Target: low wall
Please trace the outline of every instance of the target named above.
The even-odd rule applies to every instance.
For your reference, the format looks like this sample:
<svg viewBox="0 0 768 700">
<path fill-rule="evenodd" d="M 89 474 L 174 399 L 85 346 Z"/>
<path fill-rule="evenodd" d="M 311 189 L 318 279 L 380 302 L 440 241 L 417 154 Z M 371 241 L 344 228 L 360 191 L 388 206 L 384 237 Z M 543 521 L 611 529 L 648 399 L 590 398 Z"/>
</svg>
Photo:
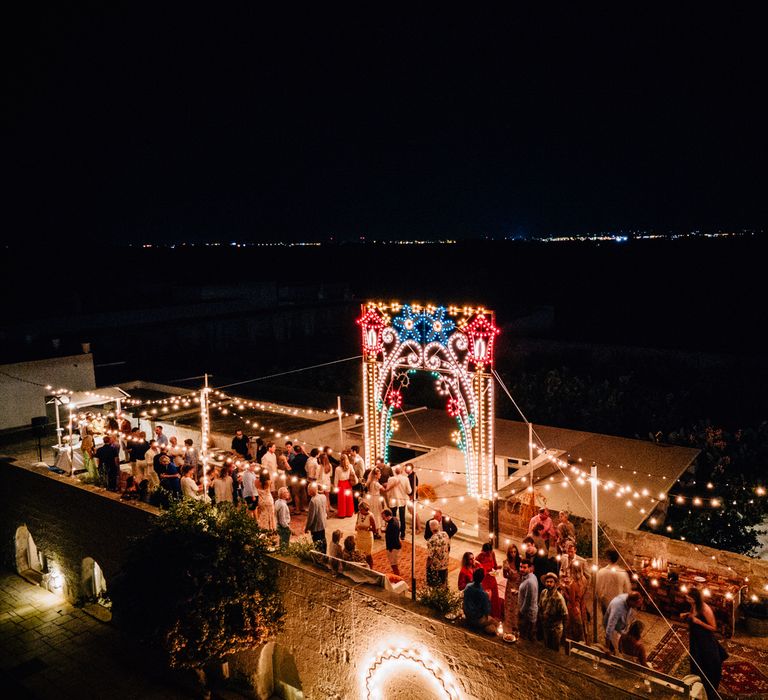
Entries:
<svg viewBox="0 0 768 700">
<path fill-rule="evenodd" d="M 514 646 L 468 632 L 465 628 L 432 617 L 428 610 L 406 598 L 368 586 L 347 582 L 308 565 L 278 557 L 274 558 L 287 612 L 284 631 L 269 645 L 232 657 L 230 667 L 249 678 L 260 697 L 333 698 L 365 698 L 365 679 L 379 688 L 386 699 L 445 698 L 436 674 L 446 683 L 454 682 L 464 700 L 492 698 L 531 698 L 638 697 L 632 689 L 633 680 L 577 659 L 554 654 L 537 645 L 522 642 Z M 63 476 L 0 462 L 0 551 L 7 568 L 15 568 L 15 537 L 18 527 L 26 525 L 42 553 L 58 562 L 70 594 L 77 589 L 84 557 L 96 559 L 108 581 L 120 570 L 130 536 L 141 533 L 157 512 L 152 508 L 123 502 Z M 387 661 L 381 655 L 398 648 L 415 650 L 430 657 L 425 666 L 409 660 Z M 668 697 L 664 692 L 654 691 L 656 697 Z"/>
</svg>

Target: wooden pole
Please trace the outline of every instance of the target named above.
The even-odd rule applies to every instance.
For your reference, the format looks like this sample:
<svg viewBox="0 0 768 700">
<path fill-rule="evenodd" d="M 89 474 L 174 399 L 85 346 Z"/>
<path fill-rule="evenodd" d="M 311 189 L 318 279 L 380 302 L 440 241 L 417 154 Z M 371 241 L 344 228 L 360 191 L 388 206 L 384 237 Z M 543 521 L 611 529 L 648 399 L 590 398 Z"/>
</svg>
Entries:
<svg viewBox="0 0 768 700">
<path fill-rule="evenodd" d="M 598 549 L 598 489 L 597 466 L 593 461 L 591 468 L 591 494 L 592 516 L 592 557 L 593 563 L 592 567 L 593 611 L 592 619 L 593 623 L 593 642 L 597 642 L 597 615 L 598 599 L 596 581 L 596 572 L 599 554 Z"/>
</svg>

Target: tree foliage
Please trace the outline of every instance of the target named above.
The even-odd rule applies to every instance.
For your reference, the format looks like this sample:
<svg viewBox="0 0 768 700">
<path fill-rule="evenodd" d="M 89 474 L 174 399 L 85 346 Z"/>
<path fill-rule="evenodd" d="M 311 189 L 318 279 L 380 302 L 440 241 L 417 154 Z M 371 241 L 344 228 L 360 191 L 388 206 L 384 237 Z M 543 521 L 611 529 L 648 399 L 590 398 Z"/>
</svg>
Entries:
<svg viewBox="0 0 768 700">
<path fill-rule="evenodd" d="M 114 616 L 139 637 L 163 650 L 171 668 L 198 668 L 264 642 L 280 630 L 285 610 L 276 584 L 274 563 L 266 556 L 273 541 L 243 510 L 230 507 L 216 508 L 201 502 L 186 499 L 171 505 L 170 509 L 159 516 L 146 535 L 135 541 L 120 577 L 112 588 Z"/>
</svg>

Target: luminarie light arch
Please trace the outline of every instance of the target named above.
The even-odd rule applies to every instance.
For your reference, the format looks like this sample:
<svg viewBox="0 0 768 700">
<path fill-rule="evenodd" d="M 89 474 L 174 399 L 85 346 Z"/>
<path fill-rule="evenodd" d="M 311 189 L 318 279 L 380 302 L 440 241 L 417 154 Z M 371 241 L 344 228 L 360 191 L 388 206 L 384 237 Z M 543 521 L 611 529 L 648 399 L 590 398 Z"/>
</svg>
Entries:
<svg viewBox="0 0 768 700">
<path fill-rule="evenodd" d="M 364 439 L 368 466 L 372 468 L 378 455 L 388 460 L 389 445 L 393 432 L 392 419 L 394 411 L 402 406 L 402 389 L 407 386 L 409 373 L 420 370 L 430 372 L 436 379 L 439 393 L 447 397 L 446 409 L 457 421 L 459 432 L 458 446 L 464 454 L 468 494 L 491 500 L 494 494 L 494 389 L 491 372 L 494 358 L 494 343 L 499 331 L 495 324 L 494 313 L 484 308 L 374 302 L 363 304 L 357 322 L 361 329 L 363 356 Z"/>
</svg>

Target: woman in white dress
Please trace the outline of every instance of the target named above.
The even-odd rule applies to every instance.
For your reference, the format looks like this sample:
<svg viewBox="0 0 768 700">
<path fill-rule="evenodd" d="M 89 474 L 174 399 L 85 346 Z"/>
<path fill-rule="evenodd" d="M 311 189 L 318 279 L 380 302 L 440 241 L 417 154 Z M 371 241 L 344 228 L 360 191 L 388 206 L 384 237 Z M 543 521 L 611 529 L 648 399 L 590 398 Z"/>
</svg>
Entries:
<svg viewBox="0 0 768 700">
<path fill-rule="evenodd" d="M 370 472 L 366 485 L 367 492 L 366 499 L 370 507 L 370 513 L 375 523 L 375 528 L 374 539 L 381 539 L 380 532 L 383 526 L 383 523 L 381 514 L 384 507 L 384 498 L 382 494 L 382 487 L 379 481 L 382 472 L 377 468 L 373 468 Z"/>
<path fill-rule="evenodd" d="M 318 460 L 319 466 L 317 470 L 317 483 L 321 486 L 326 499 L 326 507 L 327 513 L 331 513 L 330 501 L 331 481 L 332 467 L 328 456 L 324 451 L 319 454 Z"/>
</svg>

